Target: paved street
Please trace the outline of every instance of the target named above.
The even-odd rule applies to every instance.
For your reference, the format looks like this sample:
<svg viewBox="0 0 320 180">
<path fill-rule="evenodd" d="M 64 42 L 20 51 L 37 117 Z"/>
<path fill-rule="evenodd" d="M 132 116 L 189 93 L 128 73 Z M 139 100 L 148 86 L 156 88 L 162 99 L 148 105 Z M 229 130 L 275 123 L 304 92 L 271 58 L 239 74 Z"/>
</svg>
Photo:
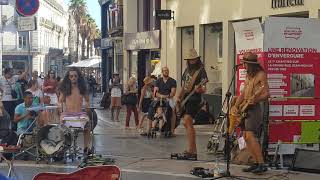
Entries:
<svg viewBox="0 0 320 180">
<path fill-rule="evenodd" d="M 124 129 L 124 122 L 125 114 L 123 109 L 121 113 L 121 122 L 114 122 L 110 120 L 110 114 L 108 110 L 97 110 L 99 121 L 95 131 L 95 142 L 97 153 L 107 157 L 115 158 L 117 165 L 121 168 L 123 180 L 136 180 L 147 179 L 160 180 L 164 179 L 175 180 L 197 179 L 188 172 L 194 167 L 199 167 L 213 168 L 217 167 L 225 169 L 225 165 L 222 161 L 216 166 L 216 158 L 212 155 L 208 155 L 205 150 L 210 131 L 210 126 L 197 126 L 197 137 L 199 161 L 176 161 L 169 158 L 171 152 L 180 152 L 184 150 L 185 146 L 185 140 L 184 129 L 181 127 L 178 128 L 176 137 L 168 139 L 157 137 L 157 139 L 149 139 L 139 136 L 136 130 L 131 119 L 131 129 Z M 44 162 L 37 164 L 33 161 L 25 161 L 19 160 L 15 162 L 16 171 L 18 175 L 18 179 L 32 179 L 33 176 L 41 172 L 71 172 L 77 170 L 77 166 L 80 162 L 69 163 L 65 165 L 59 162 L 48 164 Z M 293 172 L 287 175 L 291 179 L 305 179 L 303 180 L 319 179 L 320 175 Z M 245 174 L 241 172 L 242 166 L 235 165 L 231 165 L 231 171 L 232 175 L 241 176 L 249 176 L 254 177 L 250 174 Z M 258 176 L 264 178 L 285 173 L 285 171 L 270 171 L 264 176 Z M 6 164 L 0 163 L 0 173 L 6 174 L 7 170 Z M 286 179 L 283 177 L 277 176 L 272 179 Z M 79 144 L 82 145 L 82 139 L 80 135 Z"/>
</svg>

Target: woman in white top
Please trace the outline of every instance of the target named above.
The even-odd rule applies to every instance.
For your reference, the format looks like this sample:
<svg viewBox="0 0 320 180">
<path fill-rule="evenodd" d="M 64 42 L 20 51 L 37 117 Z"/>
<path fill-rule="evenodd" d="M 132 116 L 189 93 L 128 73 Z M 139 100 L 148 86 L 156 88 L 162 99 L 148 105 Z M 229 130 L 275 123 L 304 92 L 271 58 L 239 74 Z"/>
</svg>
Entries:
<svg viewBox="0 0 320 180">
<path fill-rule="evenodd" d="M 121 85 L 121 81 L 118 73 L 114 72 L 112 80 L 111 78 L 109 84 L 111 91 L 111 119 L 114 120 L 114 113 L 115 109 L 116 111 L 115 117 L 116 121 L 119 121 L 119 115 L 121 107 L 121 98 L 122 94 Z"/>
<path fill-rule="evenodd" d="M 139 121 L 138 130 L 141 135 L 145 135 L 147 133 L 144 133 L 142 127 L 143 121 L 146 117 L 148 112 L 148 110 L 152 101 L 153 95 L 153 88 L 152 90 L 153 82 L 156 81 L 152 78 L 148 76 L 149 77 L 145 77 L 143 81 L 144 83 L 144 85 L 141 91 L 141 94 L 139 102 L 138 110 L 140 113 L 140 110 L 143 114 L 140 120 Z"/>
</svg>

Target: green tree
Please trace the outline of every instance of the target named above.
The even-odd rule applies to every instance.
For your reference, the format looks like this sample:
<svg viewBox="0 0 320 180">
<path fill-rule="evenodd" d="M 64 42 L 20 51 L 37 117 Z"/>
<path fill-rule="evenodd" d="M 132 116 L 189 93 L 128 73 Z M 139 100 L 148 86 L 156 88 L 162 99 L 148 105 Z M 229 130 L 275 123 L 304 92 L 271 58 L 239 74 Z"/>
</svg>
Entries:
<svg viewBox="0 0 320 180">
<path fill-rule="evenodd" d="M 70 10 L 73 17 L 74 18 L 77 30 L 76 35 L 76 53 L 75 58 L 77 62 L 79 60 L 78 56 L 79 48 L 78 49 L 80 42 L 80 35 L 81 31 L 80 29 L 81 25 L 86 17 L 87 11 L 86 4 L 86 0 L 71 0 L 70 3 L 69 10 Z M 82 40 L 83 44 L 85 40 L 83 38 Z"/>
</svg>

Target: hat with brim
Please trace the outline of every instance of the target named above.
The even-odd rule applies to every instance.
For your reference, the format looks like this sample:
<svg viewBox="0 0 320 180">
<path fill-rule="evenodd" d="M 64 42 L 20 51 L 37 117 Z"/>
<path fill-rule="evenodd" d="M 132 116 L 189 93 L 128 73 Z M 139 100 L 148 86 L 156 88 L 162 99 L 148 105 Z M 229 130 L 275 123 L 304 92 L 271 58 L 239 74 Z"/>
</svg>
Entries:
<svg viewBox="0 0 320 180">
<path fill-rule="evenodd" d="M 201 57 L 201 55 L 200 57 L 195 49 L 190 49 L 184 58 L 184 60 L 188 60 L 186 61 L 191 60 L 193 60 Z"/>
<path fill-rule="evenodd" d="M 258 56 L 255 54 L 251 52 L 246 52 L 245 54 L 244 52 L 243 59 L 242 57 L 241 62 L 251 64 L 259 64 L 258 60 Z"/>
<path fill-rule="evenodd" d="M 143 81 L 145 85 L 147 85 L 155 81 L 154 80 L 154 79 L 150 77 L 145 77 Z"/>
</svg>

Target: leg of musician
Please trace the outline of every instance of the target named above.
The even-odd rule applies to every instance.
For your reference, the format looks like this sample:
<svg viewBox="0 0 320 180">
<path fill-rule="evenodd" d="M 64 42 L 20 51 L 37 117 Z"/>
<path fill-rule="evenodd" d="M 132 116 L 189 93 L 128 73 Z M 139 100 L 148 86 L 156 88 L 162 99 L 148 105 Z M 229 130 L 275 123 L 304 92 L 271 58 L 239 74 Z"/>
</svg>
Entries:
<svg viewBox="0 0 320 180">
<path fill-rule="evenodd" d="M 260 104 L 256 104 L 256 105 L 251 107 L 247 112 L 248 116 L 244 121 L 242 125 L 242 129 L 245 133 L 244 132 L 245 136 L 244 137 L 246 142 L 247 148 L 250 153 L 254 159 L 255 163 L 254 165 L 248 168 L 242 170 L 246 172 L 261 173 L 262 173 L 268 170 L 267 169 L 264 164 L 264 160 L 262 154 L 262 150 L 257 138 L 259 136 L 262 124 Z"/>
<path fill-rule="evenodd" d="M 250 153 L 253 155 L 255 162 L 259 164 L 263 164 L 264 162 L 263 155 L 262 157 L 262 152 L 260 144 L 257 139 L 254 133 L 255 132 L 247 131 L 245 133 L 245 140 L 247 145 L 249 145 L 248 151 L 250 148 Z"/>
<path fill-rule="evenodd" d="M 90 128 L 85 128 L 83 134 L 84 132 L 84 151 L 88 153 L 88 151 L 90 148 L 91 137 L 90 132 Z"/>
<path fill-rule="evenodd" d="M 185 129 L 186 127 L 187 141 L 187 146 L 188 144 L 187 152 L 193 154 L 197 154 L 196 141 L 195 130 L 193 124 L 193 119 L 191 115 L 187 114 L 186 113 L 183 117 L 183 122 Z"/>
</svg>

